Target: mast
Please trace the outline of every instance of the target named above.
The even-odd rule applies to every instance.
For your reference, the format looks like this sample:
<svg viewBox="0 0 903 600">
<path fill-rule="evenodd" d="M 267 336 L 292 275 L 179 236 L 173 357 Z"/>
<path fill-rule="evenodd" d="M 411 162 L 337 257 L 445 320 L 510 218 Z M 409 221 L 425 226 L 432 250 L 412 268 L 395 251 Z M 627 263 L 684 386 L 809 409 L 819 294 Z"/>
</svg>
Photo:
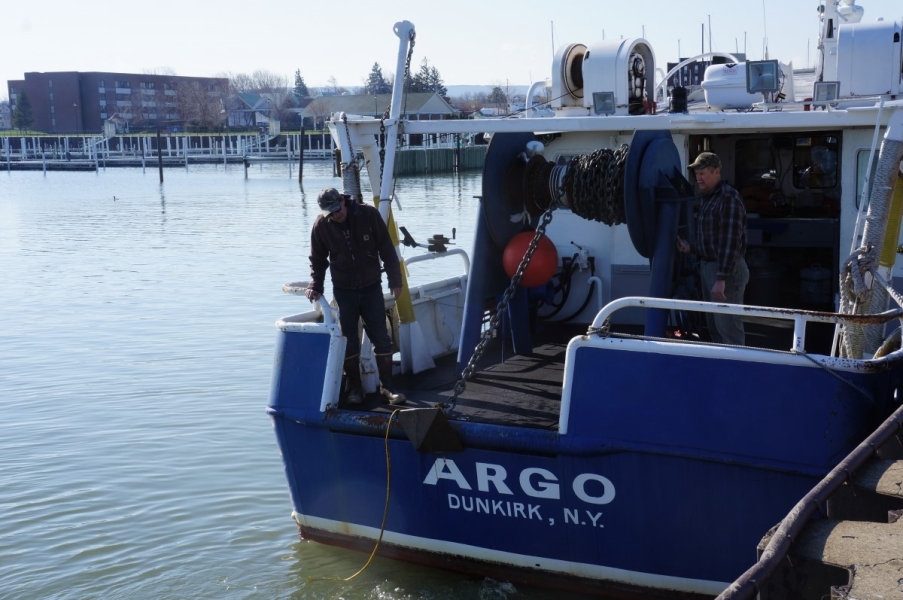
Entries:
<svg viewBox="0 0 903 600">
<path fill-rule="evenodd" d="M 395 24 L 393 30 L 399 38 L 399 48 L 397 60 L 396 73 L 385 137 L 386 150 L 379 195 L 380 200 L 379 209 L 384 221 L 388 218 L 392 189 L 395 153 L 397 145 L 397 137 L 405 77 L 405 69 L 407 53 L 414 31 L 414 25 L 408 21 L 403 21 Z"/>
</svg>

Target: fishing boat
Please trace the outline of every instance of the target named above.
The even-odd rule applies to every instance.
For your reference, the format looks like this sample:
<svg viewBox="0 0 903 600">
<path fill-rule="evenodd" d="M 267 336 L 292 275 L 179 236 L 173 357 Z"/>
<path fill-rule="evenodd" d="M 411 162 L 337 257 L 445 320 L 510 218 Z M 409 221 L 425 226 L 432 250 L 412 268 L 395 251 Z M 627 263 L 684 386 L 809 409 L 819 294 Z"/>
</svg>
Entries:
<svg viewBox="0 0 903 600">
<path fill-rule="evenodd" d="M 401 121 L 403 77 L 398 77 L 389 113 L 383 118 L 333 114 L 330 129 L 341 156 L 347 193 L 358 195 L 357 168 L 367 170 L 376 203 L 397 240 L 422 249 L 402 262 L 461 261 L 462 274 L 406 288 L 398 301 L 387 295 L 386 308 L 396 343 L 396 385 L 409 397 L 406 407 L 384 405 L 374 393 L 361 407 L 345 406 L 342 369 L 345 343 L 334 308 L 322 300 L 303 312 L 278 320 L 274 376 L 268 407 L 287 476 L 294 518 L 304 539 L 498 579 L 622 597 L 711 597 L 723 592 L 756 561 L 756 545 L 799 501 L 900 406 L 903 359 L 896 327 L 903 313 L 893 285 L 903 199 L 903 112 L 899 21 L 864 22 L 862 8 L 847 0 L 820 7 L 820 57 L 811 90 L 793 82 L 792 66 L 775 60 L 738 62 L 732 54 L 712 53 L 700 94 L 670 89 L 649 40 L 627 39 L 563 45 L 552 60 L 550 116 L 450 121 Z M 442 235 L 418 245 L 417 216 L 404 214 L 404 236 L 396 235 L 392 176 L 399 135 L 457 133 L 489 136 L 472 250 L 450 249 Z M 676 238 L 692 239 L 694 194 L 687 167 L 702 150 L 720 155 L 723 176 L 744 197 L 751 276 L 744 305 L 705 302 L 697 292 L 693 264 L 675 252 Z M 745 345 L 713 344 L 703 327 L 706 312 L 742 315 L 748 333 Z M 393 28 L 399 39 L 396 73 L 405 73 L 416 34 L 413 24 L 403 20 Z M 364 384 L 375 390 L 375 367 L 363 357 Z M 294 282 L 283 291 L 302 294 L 305 282 Z M 525 106 L 532 106 L 539 85 L 531 87 Z"/>
</svg>

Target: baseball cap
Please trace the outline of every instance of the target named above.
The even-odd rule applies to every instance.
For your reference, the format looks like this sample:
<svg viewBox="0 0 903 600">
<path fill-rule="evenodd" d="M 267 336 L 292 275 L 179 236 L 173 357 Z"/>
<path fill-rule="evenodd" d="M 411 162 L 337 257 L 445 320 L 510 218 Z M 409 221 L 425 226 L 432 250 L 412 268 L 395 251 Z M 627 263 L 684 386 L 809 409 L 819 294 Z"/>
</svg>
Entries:
<svg viewBox="0 0 903 600">
<path fill-rule="evenodd" d="M 713 168 L 721 168 L 721 162 L 718 156 L 711 152 L 702 152 L 697 157 L 693 163 L 688 166 L 691 169 L 710 167 Z"/>
<path fill-rule="evenodd" d="M 324 215 L 328 215 L 341 209 L 342 206 L 341 201 L 344 195 L 334 188 L 326 188 L 321 191 L 318 196 L 318 204 Z"/>
</svg>

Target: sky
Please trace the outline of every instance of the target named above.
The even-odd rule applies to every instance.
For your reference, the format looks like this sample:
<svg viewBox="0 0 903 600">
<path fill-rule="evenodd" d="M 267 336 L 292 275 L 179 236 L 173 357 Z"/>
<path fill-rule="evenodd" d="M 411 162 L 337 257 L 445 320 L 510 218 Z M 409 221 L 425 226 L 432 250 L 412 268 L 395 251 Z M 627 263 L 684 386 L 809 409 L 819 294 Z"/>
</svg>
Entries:
<svg viewBox="0 0 903 600">
<path fill-rule="evenodd" d="M 13 1 L 4 7 L 3 50 L 0 54 L 0 99 L 7 96 L 6 80 L 21 79 L 25 72 L 92 71 L 135 73 L 165 72 L 185 76 L 210 76 L 266 70 L 293 81 L 297 69 L 309 87 L 327 86 L 332 78 L 344 88 L 361 87 L 376 62 L 386 75 L 395 73 L 399 43 L 392 26 L 403 19 L 413 23 L 417 32 L 411 70 L 416 70 L 425 57 L 447 85 L 525 85 L 550 77 L 554 46 L 575 42 L 589 44 L 604 39 L 645 37 L 651 44 L 659 66 L 701 51 L 704 24 L 706 51 L 710 34 L 714 50 L 747 52 L 749 60 L 762 59 L 766 38 L 769 57 L 798 67 L 815 66 L 818 34 L 817 0 L 682 0 L 650 0 L 614 3 L 609 0 L 570 0 L 564 4 L 551 0 L 457 0 L 450 2 L 399 0 L 370 1 L 256 0 L 162 0 L 116 3 L 93 0 L 41 0 L 33 4 Z M 903 19 L 903 5 L 897 0 L 862 0 L 856 3 L 865 9 L 864 22 Z"/>
</svg>

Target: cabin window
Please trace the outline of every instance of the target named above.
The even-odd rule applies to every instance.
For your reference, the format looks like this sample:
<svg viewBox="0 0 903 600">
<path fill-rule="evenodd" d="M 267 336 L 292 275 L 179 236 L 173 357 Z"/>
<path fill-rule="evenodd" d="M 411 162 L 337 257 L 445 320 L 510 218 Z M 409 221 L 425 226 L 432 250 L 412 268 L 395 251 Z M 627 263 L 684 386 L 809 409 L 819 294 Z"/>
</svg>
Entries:
<svg viewBox="0 0 903 600">
<path fill-rule="evenodd" d="M 813 136 L 809 137 L 796 137 L 793 155 L 793 185 L 799 189 L 822 189 L 835 187 L 838 182 L 838 138 L 834 136 Z"/>
</svg>

